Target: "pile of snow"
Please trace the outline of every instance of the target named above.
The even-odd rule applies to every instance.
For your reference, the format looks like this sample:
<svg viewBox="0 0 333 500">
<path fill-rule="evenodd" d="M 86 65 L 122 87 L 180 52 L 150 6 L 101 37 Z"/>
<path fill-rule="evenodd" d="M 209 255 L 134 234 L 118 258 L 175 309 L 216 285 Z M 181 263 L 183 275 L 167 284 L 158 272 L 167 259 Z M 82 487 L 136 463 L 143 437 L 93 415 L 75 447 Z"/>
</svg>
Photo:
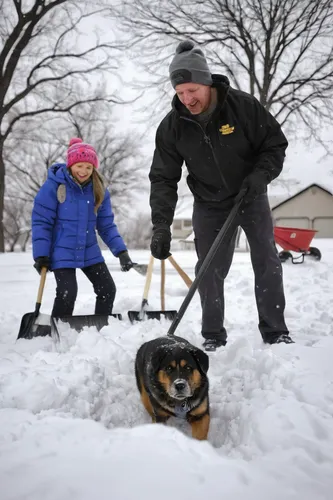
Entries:
<svg viewBox="0 0 333 500">
<path fill-rule="evenodd" d="M 79 334 L 62 326 L 60 344 L 55 346 L 49 337 L 16 341 L 21 315 L 33 310 L 38 284 L 38 275 L 32 267 L 31 255 L 9 254 L 0 257 L 0 500 L 100 500 L 163 499 L 201 500 L 205 496 L 211 500 L 279 500 L 283 499 L 328 500 L 332 498 L 333 482 L 333 240 L 317 240 L 316 245 L 324 254 L 321 263 L 307 259 L 303 265 L 284 264 L 284 277 L 287 302 L 286 319 L 296 345 L 263 346 L 257 328 L 257 316 L 253 293 L 253 278 L 249 254 L 236 254 L 226 284 L 226 311 L 229 342 L 225 348 L 210 356 L 210 380 L 211 424 L 208 443 L 191 439 L 189 426 L 181 420 L 171 419 L 167 426 L 152 424 L 142 405 L 135 385 L 134 368 L 135 352 L 144 341 L 166 334 L 169 322 L 148 321 L 130 325 L 125 312 L 140 307 L 145 278 L 133 271 L 121 274 L 117 260 L 109 252 L 105 255 L 118 289 L 115 312 L 123 312 L 124 321 L 113 320 L 99 332 L 90 327 Z M 176 333 L 200 347 L 200 304 L 196 294 Z M 167 262 L 166 308 L 178 308 L 188 289 Z M 94 301 L 91 285 L 79 272 L 79 295 L 75 313 L 93 313 Z M 174 257 L 193 279 L 195 253 L 175 252 Z M 151 309 L 159 309 L 159 269 L 156 262 L 149 300 Z M 54 277 L 49 274 L 42 306 L 43 314 L 51 310 L 54 292 Z M 138 262 L 148 263 L 149 253 L 132 251 L 130 256 Z"/>
</svg>

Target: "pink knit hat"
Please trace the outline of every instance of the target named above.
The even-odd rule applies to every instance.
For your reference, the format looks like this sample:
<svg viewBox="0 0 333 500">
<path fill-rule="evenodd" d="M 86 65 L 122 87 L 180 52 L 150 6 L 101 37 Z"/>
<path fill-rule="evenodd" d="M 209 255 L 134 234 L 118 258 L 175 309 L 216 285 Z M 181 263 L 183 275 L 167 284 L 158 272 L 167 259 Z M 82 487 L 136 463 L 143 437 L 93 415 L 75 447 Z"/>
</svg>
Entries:
<svg viewBox="0 0 333 500">
<path fill-rule="evenodd" d="M 97 154 L 94 148 L 90 144 L 83 143 L 82 139 L 78 138 L 72 138 L 70 141 L 68 150 L 67 151 L 67 167 L 70 167 L 76 163 L 83 162 L 87 162 L 92 164 L 96 168 L 98 168 L 98 159 Z"/>
</svg>

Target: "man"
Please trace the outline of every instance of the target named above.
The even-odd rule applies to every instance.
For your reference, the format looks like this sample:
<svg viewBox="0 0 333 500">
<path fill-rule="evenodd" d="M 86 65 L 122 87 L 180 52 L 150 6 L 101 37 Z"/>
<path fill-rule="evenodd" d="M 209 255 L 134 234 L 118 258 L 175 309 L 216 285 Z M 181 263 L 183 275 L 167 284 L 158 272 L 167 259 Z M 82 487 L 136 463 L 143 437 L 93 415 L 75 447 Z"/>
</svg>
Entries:
<svg viewBox="0 0 333 500">
<path fill-rule="evenodd" d="M 172 105 L 172 109 L 161 122 L 157 130 L 155 151 L 149 177 L 151 184 L 150 203 L 152 215 L 153 233 L 151 244 L 152 255 L 158 259 L 166 259 L 169 255 L 171 239 L 170 227 L 172 223 L 177 200 L 177 185 L 181 177 L 182 166 L 184 161 L 188 170 L 187 183 L 194 197 L 193 224 L 198 262 L 196 268 L 197 272 L 219 231 L 229 214 L 236 196 L 241 189 L 246 189 L 245 198 L 234 225 L 217 253 L 199 286 L 202 309 L 202 334 L 205 340 L 203 344 L 206 350 L 214 350 L 218 347 L 226 345 L 227 333 L 224 327 L 224 281 L 228 273 L 233 256 L 238 225 L 245 231 L 250 246 L 252 265 L 255 277 L 255 293 L 259 319 L 259 329 L 265 343 L 292 343 L 284 318 L 285 302 L 281 266 L 274 240 L 272 219 L 267 197 L 267 185 L 281 173 L 288 143 L 277 121 L 252 95 L 230 88 L 228 79 L 223 75 L 211 75 L 203 52 L 189 41 L 179 43 L 169 69 L 171 83 L 176 92 Z"/>
</svg>

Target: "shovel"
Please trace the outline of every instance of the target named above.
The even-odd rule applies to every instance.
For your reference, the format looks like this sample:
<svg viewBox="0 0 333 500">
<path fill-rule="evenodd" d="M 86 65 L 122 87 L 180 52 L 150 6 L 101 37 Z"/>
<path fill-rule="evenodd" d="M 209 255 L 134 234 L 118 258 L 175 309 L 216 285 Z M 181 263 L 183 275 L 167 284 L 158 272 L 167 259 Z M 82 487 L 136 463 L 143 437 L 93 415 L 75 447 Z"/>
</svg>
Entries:
<svg viewBox="0 0 333 500">
<path fill-rule="evenodd" d="M 189 288 L 191 287 L 192 283 L 192 281 L 182 268 L 179 265 L 175 260 L 172 255 L 169 255 L 168 259 L 172 265 L 176 270 L 187 286 Z"/>
<path fill-rule="evenodd" d="M 43 293 L 45 284 L 47 269 L 45 266 L 41 270 L 40 282 L 37 297 L 35 308 L 34 312 L 27 313 L 23 315 L 18 335 L 17 340 L 21 338 L 27 339 L 31 339 L 35 337 L 42 336 L 51 336 L 51 329 L 50 318 L 49 316 L 47 324 L 38 324 L 38 320 L 40 315 L 40 310 Z"/>
<path fill-rule="evenodd" d="M 94 327 L 99 331 L 105 326 L 109 325 L 109 318 L 113 317 L 119 320 L 122 320 L 122 315 L 118 313 L 107 315 L 96 315 L 98 314 L 90 315 L 71 315 L 59 317 L 53 317 L 53 319 L 58 326 L 59 321 L 67 324 L 73 329 L 79 333 L 83 330 L 84 327 Z"/>
<path fill-rule="evenodd" d="M 145 319 L 156 319 L 160 320 L 162 316 L 172 320 L 178 312 L 176 311 L 165 311 L 164 308 L 164 291 L 165 273 L 163 273 L 163 267 L 160 269 L 162 270 L 161 277 L 161 292 L 163 286 L 163 293 L 161 293 L 162 311 L 148 311 L 146 310 L 148 303 L 148 296 L 152 277 L 154 261 L 154 257 L 151 255 L 149 262 L 146 277 L 146 281 L 144 289 L 142 302 L 140 311 L 128 311 L 129 320 L 133 323 L 137 321 L 141 321 Z"/>
<path fill-rule="evenodd" d="M 146 276 L 147 271 L 148 267 L 148 265 L 147 264 L 143 264 L 133 263 L 133 269 L 139 273 L 140 274 L 144 276 Z"/>
</svg>

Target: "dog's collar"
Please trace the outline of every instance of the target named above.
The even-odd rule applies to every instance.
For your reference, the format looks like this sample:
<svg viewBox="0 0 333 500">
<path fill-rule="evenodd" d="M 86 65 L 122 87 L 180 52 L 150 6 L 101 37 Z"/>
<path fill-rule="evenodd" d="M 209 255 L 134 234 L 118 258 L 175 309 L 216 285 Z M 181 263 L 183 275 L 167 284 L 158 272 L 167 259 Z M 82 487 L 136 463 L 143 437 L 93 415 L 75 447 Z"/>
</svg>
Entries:
<svg viewBox="0 0 333 500">
<path fill-rule="evenodd" d="M 181 418 L 185 419 L 187 414 L 191 409 L 191 406 L 187 400 L 186 399 L 180 403 L 176 404 L 174 408 L 175 415 L 180 418 Z"/>
</svg>

